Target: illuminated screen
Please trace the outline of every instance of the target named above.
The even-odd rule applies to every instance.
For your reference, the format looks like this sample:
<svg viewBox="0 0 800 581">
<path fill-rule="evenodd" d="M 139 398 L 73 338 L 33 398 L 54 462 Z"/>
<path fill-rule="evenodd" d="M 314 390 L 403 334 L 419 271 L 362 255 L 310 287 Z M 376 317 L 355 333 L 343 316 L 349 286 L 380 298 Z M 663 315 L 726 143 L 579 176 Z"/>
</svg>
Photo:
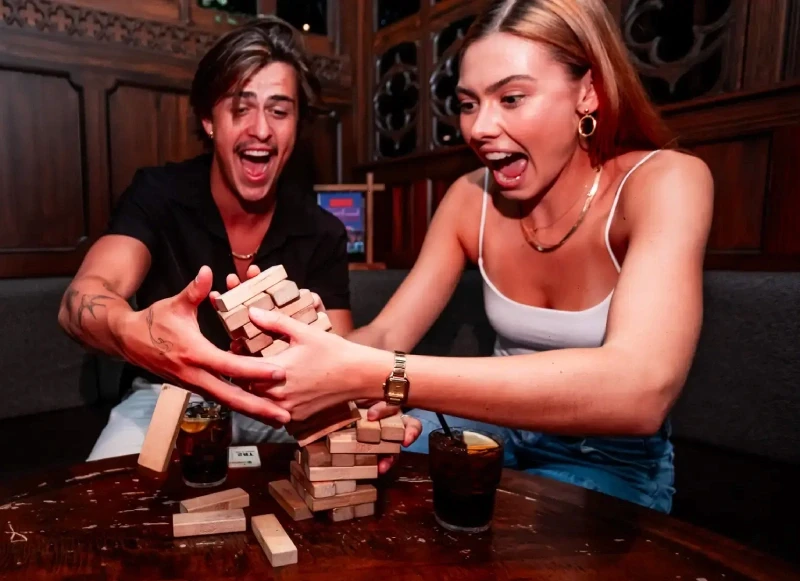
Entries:
<svg viewBox="0 0 800 581">
<path fill-rule="evenodd" d="M 324 209 L 328 211 L 341 220 L 347 230 L 348 236 L 347 252 L 351 255 L 363 255 L 365 251 L 365 232 L 364 197 L 362 192 L 318 192 L 318 204 Z"/>
</svg>

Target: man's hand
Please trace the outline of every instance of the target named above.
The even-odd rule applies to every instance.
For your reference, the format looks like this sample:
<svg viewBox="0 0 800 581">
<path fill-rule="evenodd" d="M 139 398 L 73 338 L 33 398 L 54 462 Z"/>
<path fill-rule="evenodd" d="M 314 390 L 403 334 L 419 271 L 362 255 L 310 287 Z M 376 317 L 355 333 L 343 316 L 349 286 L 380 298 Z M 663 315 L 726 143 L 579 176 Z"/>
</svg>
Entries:
<svg viewBox="0 0 800 581">
<path fill-rule="evenodd" d="M 402 444 L 404 447 L 408 447 L 418 439 L 422 431 L 422 423 L 417 419 L 409 416 L 401 415 L 405 428 L 404 438 Z M 392 416 L 401 411 L 399 407 L 395 406 L 389 406 L 386 402 L 380 401 L 371 406 L 368 411 L 367 416 L 368 420 L 375 421 Z M 389 455 L 378 460 L 379 473 L 383 474 L 389 470 L 396 461 L 396 455 Z"/>
<path fill-rule="evenodd" d="M 286 376 L 283 369 L 260 358 L 242 356 L 219 350 L 202 335 L 197 320 L 197 308 L 209 295 L 213 279 L 212 271 L 205 266 L 200 269 L 197 277 L 178 295 L 157 302 L 144 311 L 127 313 L 111 327 L 125 358 L 132 363 L 194 391 L 199 391 L 218 402 L 233 409 L 268 422 L 287 423 L 291 418 L 288 412 L 268 400 L 249 393 L 223 380 L 219 376 L 229 376 L 241 382 L 272 382 L 281 380 Z"/>
</svg>

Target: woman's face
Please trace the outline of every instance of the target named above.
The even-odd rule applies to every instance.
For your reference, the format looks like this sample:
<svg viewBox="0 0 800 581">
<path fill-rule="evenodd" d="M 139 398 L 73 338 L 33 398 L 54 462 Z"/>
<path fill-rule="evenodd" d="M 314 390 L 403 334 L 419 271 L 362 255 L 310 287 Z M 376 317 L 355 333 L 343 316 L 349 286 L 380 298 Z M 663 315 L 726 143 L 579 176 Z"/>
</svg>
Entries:
<svg viewBox="0 0 800 581">
<path fill-rule="evenodd" d="M 578 122 L 587 107 L 591 113 L 596 109 L 596 98 L 591 86 L 590 72 L 580 80 L 572 79 L 566 67 L 553 59 L 547 46 L 506 33 L 495 33 L 475 42 L 468 47 L 463 57 L 457 94 L 461 105 L 460 121 L 463 137 L 489 168 L 503 195 L 512 199 L 526 199 L 535 196 L 554 181 L 573 155 L 578 144 Z"/>
</svg>

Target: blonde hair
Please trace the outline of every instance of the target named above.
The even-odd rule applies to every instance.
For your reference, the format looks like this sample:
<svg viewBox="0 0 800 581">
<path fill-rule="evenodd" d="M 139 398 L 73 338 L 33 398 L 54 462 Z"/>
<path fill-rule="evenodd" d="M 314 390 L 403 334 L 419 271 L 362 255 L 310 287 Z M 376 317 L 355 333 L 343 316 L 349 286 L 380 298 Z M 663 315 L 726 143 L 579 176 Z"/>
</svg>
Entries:
<svg viewBox="0 0 800 581">
<path fill-rule="evenodd" d="M 598 123 L 595 132 L 587 141 L 592 164 L 597 165 L 628 151 L 665 147 L 671 138 L 669 131 L 647 95 L 636 71 L 629 60 L 619 30 L 602 0 L 493 0 L 472 25 L 465 37 L 461 53 L 475 41 L 497 32 L 507 33 L 546 45 L 551 49 L 553 57 L 567 68 L 574 79 L 578 79 L 591 69 L 594 88 L 598 96 L 598 109 L 593 115 Z"/>
</svg>

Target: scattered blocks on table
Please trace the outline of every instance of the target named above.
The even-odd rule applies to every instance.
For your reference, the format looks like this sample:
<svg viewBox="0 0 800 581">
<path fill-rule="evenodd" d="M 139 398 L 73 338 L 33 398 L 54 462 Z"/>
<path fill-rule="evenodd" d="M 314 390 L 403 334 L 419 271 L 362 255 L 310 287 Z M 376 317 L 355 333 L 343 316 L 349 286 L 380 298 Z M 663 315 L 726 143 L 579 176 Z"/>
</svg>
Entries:
<svg viewBox="0 0 800 581">
<path fill-rule="evenodd" d="M 138 458 L 138 465 L 158 473 L 164 473 L 167 469 L 177 438 L 183 416 L 187 408 L 191 394 L 186 390 L 170 384 L 163 384 Z"/>
<path fill-rule="evenodd" d="M 251 520 L 251 527 L 258 542 L 273 567 L 279 567 L 298 563 L 298 553 L 296 547 L 274 514 L 254 516 Z"/>
<path fill-rule="evenodd" d="M 204 512 L 182 513 L 173 514 L 173 537 L 181 537 L 207 535 L 237 532 L 242 532 L 246 530 L 246 519 L 242 508 Z"/>
<path fill-rule="evenodd" d="M 180 502 L 180 513 L 191 513 L 217 511 L 230 510 L 240 508 L 244 508 L 249 506 L 249 496 L 247 492 L 240 488 L 235 488 L 218 492 L 198 497 L 191 498 Z"/>
</svg>

